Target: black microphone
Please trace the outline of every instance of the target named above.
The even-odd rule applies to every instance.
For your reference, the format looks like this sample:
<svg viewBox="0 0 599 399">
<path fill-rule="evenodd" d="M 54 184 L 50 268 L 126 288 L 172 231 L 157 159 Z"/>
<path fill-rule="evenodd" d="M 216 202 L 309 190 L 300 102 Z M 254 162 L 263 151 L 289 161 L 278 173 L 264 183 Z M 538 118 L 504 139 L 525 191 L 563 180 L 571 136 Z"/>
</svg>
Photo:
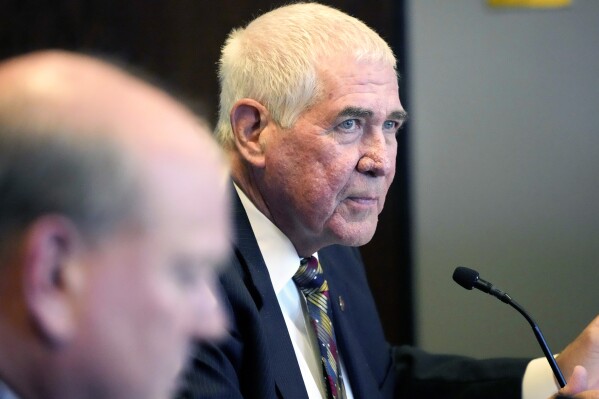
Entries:
<svg viewBox="0 0 599 399">
<path fill-rule="evenodd" d="M 532 328 L 536 338 L 544 353 L 559 384 L 562 388 L 566 385 L 566 381 L 544 337 L 537 324 L 525 310 L 506 293 L 494 287 L 491 283 L 480 278 L 479 273 L 474 270 L 464 267 L 457 267 L 453 274 L 453 280 L 464 288 L 470 290 L 474 288 L 478 289 L 495 297 L 513 307 L 528 321 Z"/>
</svg>

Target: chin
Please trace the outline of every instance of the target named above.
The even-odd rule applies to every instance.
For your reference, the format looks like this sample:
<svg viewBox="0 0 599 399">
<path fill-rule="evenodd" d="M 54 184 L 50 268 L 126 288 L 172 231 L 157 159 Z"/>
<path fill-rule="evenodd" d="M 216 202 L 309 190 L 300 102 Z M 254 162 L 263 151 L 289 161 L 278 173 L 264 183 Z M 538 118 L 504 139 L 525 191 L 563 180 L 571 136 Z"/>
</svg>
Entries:
<svg viewBox="0 0 599 399">
<path fill-rule="evenodd" d="M 339 239 L 337 244 L 348 246 L 356 247 L 364 245 L 371 241 L 373 237 L 376 230 L 376 225 L 373 227 L 369 226 L 357 227 L 359 228 L 353 227 L 349 228 L 341 232 L 337 236 Z"/>
<path fill-rule="evenodd" d="M 374 232 L 373 230 L 372 234 L 358 238 L 354 243 L 349 246 L 352 246 L 357 247 L 365 245 L 369 243 L 373 237 L 374 236 Z"/>
<path fill-rule="evenodd" d="M 355 247 L 364 245 L 370 242 L 375 233 L 378 222 L 378 215 L 369 214 L 358 217 L 337 213 L 327 221 L 323 230 L 328 232 L 329 244 L 335 244 Z"/>
</svg>

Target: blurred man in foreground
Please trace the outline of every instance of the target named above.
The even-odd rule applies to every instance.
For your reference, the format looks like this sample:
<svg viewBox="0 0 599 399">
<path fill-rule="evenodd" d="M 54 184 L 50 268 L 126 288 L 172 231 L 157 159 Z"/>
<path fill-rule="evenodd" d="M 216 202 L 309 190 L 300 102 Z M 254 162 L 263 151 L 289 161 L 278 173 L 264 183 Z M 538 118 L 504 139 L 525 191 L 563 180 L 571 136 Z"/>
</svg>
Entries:
<svg viewBox="0 0 599 399">
<path fill-rule="evenodd" d="M 177 374 L 184 365 L 191 339 L 217 339 L 225 333 L 226 322 L 215 288 L 217 266 L 228 252 L 229 238 L 228 200 L 224 182 L 226 167 L 205 126 L 184 107 L 163 92 L 107 64 L 91 58 L 63 52 L 41 52 L 20 57 L 0 64 L 0 381 L 11 393 L 0 391 L 0 396 L 28 399 L 50 398 L 165 399 L 175 388 Z"/>
</svg>

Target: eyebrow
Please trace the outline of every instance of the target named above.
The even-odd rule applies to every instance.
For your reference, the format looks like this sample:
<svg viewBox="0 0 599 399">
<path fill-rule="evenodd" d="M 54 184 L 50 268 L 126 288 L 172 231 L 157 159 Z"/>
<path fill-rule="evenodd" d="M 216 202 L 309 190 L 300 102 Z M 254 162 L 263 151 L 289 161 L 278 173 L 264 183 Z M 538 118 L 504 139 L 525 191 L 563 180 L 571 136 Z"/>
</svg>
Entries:
<svg viewBox="0 0 599 399">
<path fill-rule="evenodd" d="M 393 111 L 389 116 L 390 119 L 395 119 L 399 120 L 403 123 L 404 122 L 408 119 L 408 114 L 406 111 L 402 110 L 397 110 L 399 111 Z"/>
<path fill-rule="evenodd" d="M 346 117 L 365 118 L 369 118 L 373 116 L 374 114 L 372 111 L 364 108 L 358 107 L 347 107 L 342 110 L 342 111 L 338 113 L 337 117 Z"/>
<path fill-rule="evenodd" d="M 371 118 L 374 114 L 373 111 L 364 108 L 358 107 L 347 107 L 338 113 L 337 117 Z M 405 122 L 408 118 L 407 112 L 402 110 L 398 110 L 390 113 L 387 118 L 400 120 L 401 122 Z"/>
</svg>

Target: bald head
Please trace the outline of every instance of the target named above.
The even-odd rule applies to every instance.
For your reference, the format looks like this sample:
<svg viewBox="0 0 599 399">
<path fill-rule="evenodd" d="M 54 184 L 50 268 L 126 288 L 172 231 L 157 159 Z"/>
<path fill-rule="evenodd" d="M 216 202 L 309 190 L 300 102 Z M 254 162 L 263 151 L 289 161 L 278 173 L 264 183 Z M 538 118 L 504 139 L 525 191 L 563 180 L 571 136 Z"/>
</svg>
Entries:
<svg viewBox="0 0 599 399">
<path fill-rule="evenodd" d="M 165 93 L 111 65 L 90 57 L 59 51 L 47 51 L 23 56 L 6 62 L 0 66 L 0 159 L 0 188 L 6 187 L 0 198 L 0 232 L 25 224 L 42 213 L 57 212 L 69 215 L 88 233 L 100 232 L 114 221 L 126 218 L 140 218 L 140 182 L 133 169 L 148 168 L 148 160 L 156 161 L 170 152 L 189 149 L 200 143 L 206 164 L 213 166 L 219 162 L 219 153 L 209 136 L 205 123 Z M 13 198 L 21 190 L 21 196 Z"/>
<path fill-rule="evenodd" d="M 228 254 L 230 232 L 225 163 L 204 122 L 164 92 L 102 61 L 71 53 L 52 51 L 21 56 L 0 65 L 0 337 L 0 378 L 23 398 L 165 398 L 173 390 L 177 374 L 184 365 L 191 340 L 219 338 L 225 331 L 226 322 L 215 290 L 217 268 Z"/>
<path fill-rule="evenodd" d="M 0 85 L 3 89 L 0 95 L 2 122 L 18 124 L 27 120 L 31 127 L 36 127 L 40 130 L 46 130 L 54 124 L 80 134 L 94 134 L 102 130 L 102 134 L 124 135 L 148 138 L 154 129 L 144 129 L 147 125 L 152 123 L 159 117 L 157 113 L 174 111 L 180 114 L 188 114 L 186 110 L 162 91 L 132 76 L 116 67 L 91 57 L 59 51 L 46 51 L 23 56 L 5 62 L 0 69 Z M 144 115 L 144 119 L 138 120 L 139 115 Z"/>
</svg>

